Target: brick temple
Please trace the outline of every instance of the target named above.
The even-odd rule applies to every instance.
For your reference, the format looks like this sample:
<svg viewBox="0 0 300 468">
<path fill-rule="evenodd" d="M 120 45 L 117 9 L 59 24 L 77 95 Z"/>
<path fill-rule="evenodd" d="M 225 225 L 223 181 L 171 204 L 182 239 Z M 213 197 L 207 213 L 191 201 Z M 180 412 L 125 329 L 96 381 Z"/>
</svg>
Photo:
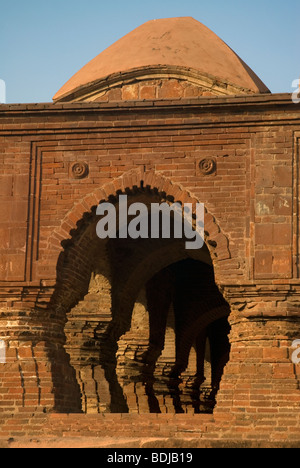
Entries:
<svg viewBox="0 0 300 468">
<path fill-rule="evenodd" d="M 0 105 L 1 206 L 0 247 L 0 340 L 4 344 L 5 362 L 0 363 L 0 438 L 2 445 L 31 445 L 150 446 L 170 447 L 251 446 L 297 446 L 300 442 L 300 366 L 292 363 L 293 341 L 300 339 L 299 198 L 300 105 L 294 103 L 290 94 L 272 94 L 253 71 L 216 35 L 193 18 L 174 18 L 147 22 L 118 41 L 76 73 L 54 96 L 53 103 Z M 143 203 L 150 208 L 152 203 L 205 203 L 205 243 L 202 249 L 187 250 L 183 238 L 128 239 L 120 238 L 100 239 L 96 234 L 98 204 L 112 202 L 118 212 L 120 195 L 128 195 L 128 204 Z"/>
</svg>

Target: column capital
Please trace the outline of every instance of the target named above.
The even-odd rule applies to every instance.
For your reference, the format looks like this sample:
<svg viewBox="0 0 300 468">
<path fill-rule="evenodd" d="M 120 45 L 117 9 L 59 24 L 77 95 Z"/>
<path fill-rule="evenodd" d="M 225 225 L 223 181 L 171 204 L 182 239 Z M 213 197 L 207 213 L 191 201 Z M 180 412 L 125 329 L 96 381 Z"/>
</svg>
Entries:
<svg viewBox="0 0 300 468">
<path fill-rule="evenodd" d="M 300 320 L 300 285 L 286 284 L 280 284 L 276 285 L 272 284 L 246 284 L 241 285 L 223 285 L 219 288 L 231 307 L 232 313 L 241 317 L 252 319 L 259 318 L 282 318 L 296 320 Z"/>
</svg>

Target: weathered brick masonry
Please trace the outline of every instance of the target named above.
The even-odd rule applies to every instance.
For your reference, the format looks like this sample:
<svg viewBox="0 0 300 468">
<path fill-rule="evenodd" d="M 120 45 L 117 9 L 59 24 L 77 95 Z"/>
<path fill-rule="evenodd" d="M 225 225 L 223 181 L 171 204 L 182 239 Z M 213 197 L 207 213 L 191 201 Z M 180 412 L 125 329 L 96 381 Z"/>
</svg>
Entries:
<svg viewBox="0 0 300 468">
<path fill-rule="evenodd" d="M 1 206 L 0 251 L 1 259 L 0 283 L 1 291 L 0 336 L 6 343 L 7 364 L 0 364 L 0 437 L 60 435 L 73 427 L 64 416 L 54 430 L 51 413 L 107 413 L 140 413 L 133 422 L 148 428 L 138 434 L 130 425 L 130 436 L 174 437 L 174 423 L 177 428 L 176 437 L 186 437 L 186 423 L 198 441 L 236 440 L 299 443 L 300 368 L 291 362 L 291 346 L 294 339 L 300 338 L 299 319 L 299 159 L 300 111 L 288 94 L 174 100 L 68 104 L 0 105 Z M 167 276 L 156 279 L 162 288 L 147 283 L 169 265 L 192 261 L 200 265 L 210 253 L 216 283 L 225 299 L 217 308 L 205 304 L 211 300 L 203 294 L 198 303 L 204 325 L 229 315 L 231 352 L 220 383 L 213 415 L 182 416 L 166 425 L 162 415 L 156 415 L 153 427 L 140 414 L 152 412 L 179 412 L 172 391 L 167 395 L 164 389 L 165 381 L 157 376 L 161 386 L 149 392 L 135 352 L 147 352 L 149 335 L 143 316 L 146 310 L 143 288 L 156 287 L 157 308 L 166 301 Z M 136 241 L 135 245 L 100 241 L 95 234 L 95 207 L 103 200 L 117 202 L 119 193 L 127 193 L 131 201 L 197 201 L 205 203 L 205 250 L 195 254 L 186 251 L 178 240 Z M 108 427 L 99 416 L 87 416 L 100 433 L 103 427 L 109 436 L 119 436 L 115 421 L 122 421 L 117 414 L 110 416 Z M 196 325 L 194 316 L 187 313 L 186 336 L 182 338 L 182 350 Z M 197 412 L 183 389 L 182 413 Z M 161 366 L 179 364 L 169 356 L 160 357 Z M 77 432 L 89 419 L 78 419 Z M 91 424 L 82 434 L 92 434 Z M 157 402 L 149 404 L 151 394 Z M 132 309 L 136 319 L 131 324 Z"/>
<path fill-rule="evenodd" d="M 53 104 L 0 105 L 0 345 L 0 443 L 8 446 L 46 446 L 206 447 L 217 446 L 296 446 L 300 444 L 300 366 L 292 362 L 292 343 L 300 338 L 299 313 L 299 173 L 300 110 L 289 94 L 273 95 L 248 66 L 216 35 L 191 17 L 150 21 L 117 42 L 76 73 L 55 95 Z M 153 203 L 188 203 L 205 205 L 205 244 L 200 250 L 187 250 L 184 239 L 164 238 L 161 225 L 157 238 L 123 238 L 122 232 L 132 218 L 125 221 L 121 195 L 127 195 L 128 207 L 137 202 L 147 206 L 148 222 Z M 106 202 L 116 205 L 118 238 L 99 239 L 96 233 L 98 204 Z"/>
</svg>

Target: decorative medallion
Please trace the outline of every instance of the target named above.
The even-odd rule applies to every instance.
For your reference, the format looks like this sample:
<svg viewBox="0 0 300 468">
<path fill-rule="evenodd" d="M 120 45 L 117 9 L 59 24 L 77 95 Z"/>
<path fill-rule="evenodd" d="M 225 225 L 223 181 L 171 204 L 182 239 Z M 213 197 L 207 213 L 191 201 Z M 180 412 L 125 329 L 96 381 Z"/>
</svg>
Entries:
<svg viewBox="0 0 300 468">
<path fill-rule="evenodd" d="M 216 170 L 216 162 L 215 160 L 210 158 L 208 158 L 201 160 L 201 162 L 199 163 L 199 167 L 202 174 L 205 175 L 209 175 L 215 172 Z"/>
<path fill-rule="evenodd" d="M 76 162 L 70 165 L 70 172 L 71 176 L 75 179 L 82 179 L 88 176 L 89 170 L 88 164 L 87 164 L 84 162 Z"/>
</svg>

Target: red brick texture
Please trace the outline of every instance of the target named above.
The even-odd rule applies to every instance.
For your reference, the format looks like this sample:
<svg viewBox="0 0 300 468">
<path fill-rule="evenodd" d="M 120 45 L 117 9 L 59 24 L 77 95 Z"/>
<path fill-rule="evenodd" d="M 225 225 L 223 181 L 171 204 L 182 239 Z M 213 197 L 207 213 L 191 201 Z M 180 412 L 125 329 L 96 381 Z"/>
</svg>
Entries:
<svg viewBox="0 0 300 468">
<path fill-rule="evenodd" d="M 193 98 L 203 96 L 213 96 L 221 93 L 216 91 L 187 81 L 185 76 L 182 80 L 174 79 L 157 79 L 141 81 L 133 84 L 119 85 L 105 91 L 99 92 L 100 96 L 93 96 L 92 101 L 99 102 L 128 101 L 164 99 L 176 99 Z M 88 102 L 90 98 L 86 97 L 84 101 Z M 227 92 L 223 90 L 224 95 Z"/>
<path fill-rule="evenodd" d="M 0 438 L 12 436 L 78 434 L 78 426 L 92 437 L 91 415 L 62 416 L 45 416 L 43 412 L 77 413 L 83 410 L 80 401 L 83 383 L 79 383 L 77 369 L 79 352 L 67 351 L 73 332 L 70 328 L 72 313 L 82 341 L 87 334 L 95 336 L 95 325 L 83 315 L 76 317 L 72 311 L 89 292 L 92 264 L 96 254 L 104 259 L 105 246 L 98 245 L 95 235 L 95 207 L 102 201 L 116 201 L 120 193 L 127 193 L 131 200 L 201 202 L 205 204 L 205 241 L 214 269 L 215 281 L 230 307 L 230 359 L 225 369 L 212 418 L 202 426 L 202 414 L 183 421 L 183 415 L 178 416 L 178 433 L 182 435 L 189 425 L 196 439 L 282 442 L 299 441 L 300 399 L 299 383 L 300 369 L 291 360 L 292 340 L 300 339 L 299 288 L 299 164 L 300 108 L 292 102 L 290 95 L 269 95 L 186 99 L 184 94 L 181 100 L 166 100 L 72 104 L 0 105 L 0 212 L 0 337 L 7 346 L 7 364 L 0 364 Z M 109 324 L 117 303 L 125 313 L 114 323 L 116 340 L 128 330 L 134 301 L 140 288 L 164 267 L 186 258 L 180 246 L 153 246 L 140 247 L 111 275 L 118 279 L 118 287 L 111 308 L 102 303 L 103 329 Z M 160 423 L 156 421 L 145 429 L 146 436 L 156 437 L 156 430 L 169 437 L 177 437 L 171 423 Z M 96 432 L 111 432 L 111 421 L 120 421 L 120 415 L 98 415 Z M 146 100 L 156 97 L 150 85 L 138 90 Z M 135 98 L 135 88 L 124 90 L 128 99 Z M 127 434 L 135 438 L 138 430 L 130 426 Z M 111 286 L 115 284 L 103 270 L 102 274 Z M 106 384 L 100 371 L 98 385 Z M 145 419 L 136 419 L 137 423 L 144 427 Z M 108 298 L 109 286 L 102 293 Z"/>
</svg>

